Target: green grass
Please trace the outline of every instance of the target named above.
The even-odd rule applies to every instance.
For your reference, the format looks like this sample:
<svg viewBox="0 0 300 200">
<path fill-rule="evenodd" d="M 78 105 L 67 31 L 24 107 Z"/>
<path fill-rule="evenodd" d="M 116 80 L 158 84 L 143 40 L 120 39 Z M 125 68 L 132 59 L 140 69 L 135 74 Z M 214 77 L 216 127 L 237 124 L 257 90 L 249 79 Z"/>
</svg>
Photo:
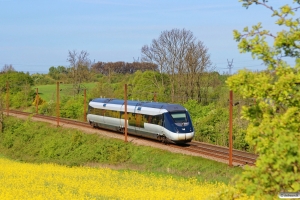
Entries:
<svg viewBox="0 0 300 200">
<path fill-rule="evenodd" d="M 201 181 L 215 182 L 215 181 L 227 183 L 230 181 L 231 177 L 242 172 L 242 169 L 236 167 L 232 168 L 225 164 L 197 157 L 180 154 L 176 154 L 166 151 L 149 147 L 141 146 L 137 146 L 131 143 L 125 143 L 121 140 L 107 138 L 94 134 L 86 134 L 77 130 L 50 126 L 49 124 L 40 122 L 34 122 L 28 119 L 26 121 L 12 117 L 5 117 L 4 124 L 4 131 L 0 136 L 0 153 L 6 157 L 20 161 L 39 163 L 56 163 L 71 166 L 107 166 L 121 170 L 136 170 L 142 173 L 167 174 L 176 177 L 182 177 L 189 178 L 194 177 Z"/>
<path fill-rule="evenodd" d="M 33 89 L 38 88 L 38 91 L 41 98 L 47 101 L 47 102 L 51 100 L 55 101 L 56 99 L 57 89 L 57 85 L 55 84 L 51 84 L 53 85 L 46 85 L 34 86 Z M 60 94 L 61 98 L 63 96 L 69 96 L 73 94 L 72 89 L 72 84 L 59 84 Z M 83 86 L 84 86 L 83 89 L 85 88 L 88 90 L 90 90 L 96 86 L 96 83 L 84 83 Z M 81 92 L 83 95 L 83 90 Z"/>
</svg>

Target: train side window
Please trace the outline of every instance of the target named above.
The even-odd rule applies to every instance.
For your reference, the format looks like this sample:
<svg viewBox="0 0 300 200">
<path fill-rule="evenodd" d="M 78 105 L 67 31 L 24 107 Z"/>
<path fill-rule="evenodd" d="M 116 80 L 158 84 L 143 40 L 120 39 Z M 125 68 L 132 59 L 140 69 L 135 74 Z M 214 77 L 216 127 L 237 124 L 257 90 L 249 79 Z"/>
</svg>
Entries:
<svg viewBox="0 0 300 200">
<path fill-rule="evenodd" d="M 116 116 L 116 111 L 110 110 L 106 110 L 105 112 L 105 116 L 115 118 L 116 117 L 115 114 Z"/>
<path fill-rule="evenodd" d="M 158 115 L 158 125 L 162 126 L 163 119 L 163 115 Z"/>
<path fill-rule="evenodd" d="M 94 108 L 90 106 L 88 108 L 88 113 L 93 114 L 94 114 Z"/>
<path fill-rule="evenodd" d="M 148 117 L 148 123 L 152 123 L 152 116 L 150 114 Z"/>
<path fill-rule="evenodd" d="M 149 123 L 160 125 L 162 125 L 162 115 L 158 115 L 154 116 L 148 116 L 152 118 L 151 122 Z"/>
<path fill-rule="evenodd" d="M 114 118 L 118 118 L 118 111 L 110 110 L 106 110 L 105 112 L 105 116 Z"/>
<path fill-rule="evenodd" d="M 104 116 L 105 112 L 105 110 L 101 109 L 99 109 L 99 115 Z"/>
<path fill-rule="evenodd" d="M 105 116 L 110 117 L 111 115 L 111 111 L 110 110 L 106 110 L 105 112 Z"/>
<path fill-rule="evenodd" d="M 132 118 L 135 119 L 134 117 L 134 113 L 128 112 L 127 113 L 128 120 L 131 120 Z M 119 116 L 121 119 L 125 119 L 125 112 L 121 111 L 122 112 L 118 112 Z"/>
<path fill-rule="evenodd" d="M 101 117 L 102 113 L 102 109 L 95 108 L 94 111 L 95 116 L 96 115 L 100 115 Z"/>
<path fill-rule="evenodd" d="M 95 108 L 94 110 L 94 114 L 97 115 L 99 115 L 99 109 Z"/>
</svg>

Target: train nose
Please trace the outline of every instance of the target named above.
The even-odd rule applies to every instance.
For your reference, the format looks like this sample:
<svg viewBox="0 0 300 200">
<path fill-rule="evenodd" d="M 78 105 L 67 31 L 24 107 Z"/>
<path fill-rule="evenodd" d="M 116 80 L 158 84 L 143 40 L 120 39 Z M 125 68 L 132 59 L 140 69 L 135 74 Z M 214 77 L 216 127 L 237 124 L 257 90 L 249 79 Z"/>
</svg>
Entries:
<svg viewBox="0 0 300 200">
<path fill-rule="evenodd" d="M 193 136 L 194 138 L 194 133 L 192 132 L 190 133 L 181 133 L 177 134 L 178 136 L 178 140 L 184 140 L 184 141 L 188 140 L 192 140 Z"/>
<path fill-rule="evenodd" d="M 186 134 L 178 134 L 178 140 L 186 140 Z"/>
</svg>

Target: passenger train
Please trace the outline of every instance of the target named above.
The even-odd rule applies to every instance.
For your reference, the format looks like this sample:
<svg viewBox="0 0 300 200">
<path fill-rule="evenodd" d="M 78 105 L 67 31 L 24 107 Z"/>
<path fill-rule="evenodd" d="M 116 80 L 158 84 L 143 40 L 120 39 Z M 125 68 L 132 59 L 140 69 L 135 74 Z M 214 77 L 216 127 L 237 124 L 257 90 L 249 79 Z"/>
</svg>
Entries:
<svg viewBox="0 0 300 200">
<path fill-rule="evenodd" d="M 190 142 L 194 136 L 194 130 L 189 113 L 183 106 L 177 104 L 173 104 L 153 102 L 127 101 L 127 117 L 128 115 L 127 128 L 128 134 L 136 135 L 159 140 L 165 142 L 172 142 L 177 144 Z M 125 126 L 125 101 L 119 99 L 97 98 L 90 101 L 87 115 L 87 119 L 91 126 L 108 129 L 116 131 L 124 132 Z"/>
</svg>

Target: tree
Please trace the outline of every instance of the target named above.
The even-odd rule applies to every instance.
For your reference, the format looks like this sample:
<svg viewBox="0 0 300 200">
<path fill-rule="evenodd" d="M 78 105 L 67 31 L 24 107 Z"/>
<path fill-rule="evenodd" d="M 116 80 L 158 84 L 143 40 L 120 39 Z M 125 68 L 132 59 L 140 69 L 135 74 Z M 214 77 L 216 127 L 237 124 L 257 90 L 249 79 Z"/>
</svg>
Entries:
<svg viewBox="0 0 300 200">
<path fill-rule="evenodd" d="M 51 66 L 49 69 L 48 75 L 55 80 L 65 80 L 67 76 L 68 72 L 68 70 L 63 66 L 59 66 L 57 67 Z"/>
<path fill-rule="evenodd" d="M 287 4 L 277 10 L 267 4 L 267 0 L 242 0 L 243 4 L 246 8 L 254 4 L 263 6 L 272 11 L 272 17 L 278 17 L 276 24 L 283 27 L 283 30 L 274 34 L 267 30 L 262 30 L 261 22 L 254 26 L 249 31 L 248 27 L 244 28 L 243 33 L 234 30 L 234 39 L 239 42 L 238 47 L 242 53 L 251 52 L 252 56 L 263 61 L 267 67 L 266 71 L 254 72 L 243 70 L 228 79 L 227 83 L 232 90 L 240 94 L 245 98 L 253 98 L 257 101 L 255 105 L 243 108 L 243 116 L 250 122 L 246 134 L 246 140 L 250 145 L 254 146 L 259 157 L 254 168 L 247 168 L 237 183 L 239 189 L 243 192 L 249 195 L 253 195 L 258 199 L 272 199 L 278 197 L 279 192 L 296 192 L 300 191 L 300 89 L 300 63 L 299 52 L 300 48 L 299 44 L 300 36 L 300 20 L 291 18 L 299 8 L 300 0 L 293 1 L 297 6 L 293 8 Z M 289 66 L 284 59 L 288 57 L 295 60 L 295 66 Z M 272 46 L 267 42 L 269 38 L 273 39 Z"/>
<path fill-rule="evenodd" d="M 2 97 L 0 94 L 0 133 L 4 132 L 3 131 L 3 130 L 4 125 L 3 127 L 4 116 L 3 118 L 4 114 L 3 115 L 4 107 L 4 102 Z"/>
<path fill-rule="evenodd" d="M 23 89 L 26 85 L 31 86 L 35 83 L 34 82 L 32 78 L 29 74 L 30 73 L 18 72 L 14 71 L 10 71 L 5 73 L 0 74 L 0 88 L 2 91 L 6 91 L 6 87 L 7 81 L 9 84 L 9 90 L 11 94 L 13 94 L 23 90 Z"/>
<path fill-rule="evenodd" d="M 192 32 L 184 29 L 181 30 L 177 29 L 173 29 L 170 31 L 163 31 L 158 39 L 153 39 L 151 46 L 145 45 L 142 48 L 142 61 L 153 63 L 158 66 L 160 73 L 166 73 L 170 75 L 171 93 L 172 102 L 175 102 L 175 93 L 182 97 L 185 96 L 188 98 L 196 98 L 199 102 L 200 98 L 198 91 L 202 86 L 200 83 L 202 73 L 209 70 L 212 66 L 208 52 L 208 50 L 201 41 L 197 41 Z M 162 85 L 165 85 L 163 77 L 162 79 Z"/>
<path fill-rule="evenodd" d="M 45 85 L 54 84 L 57 82 L 48 74 L 44 74 L 34 73 L 36 74 L 31 74 L 31 78 L 33 79 L 34 83 L 34 85 L 38 86 L 39 85 Z"/>
<path fill-rule="evenodd" d="M 73 84 L 73 88 L 74 94 L 79 94 L 82 87 L 82 83 L 89 80 L 91 74 L 90 73 L 91 62 L 88 57 L 89 54 L 85 51 L 81 51 L 79 54 L 77 51 L 73 50 L 74 51 L 69 51 L 68 60 L 70 64 L 69 73 L 68 73 L 70 77 Z"/>
<path fill-rule="evenodd" d="M 3 91 L 2 96 L 6 95 L 7 89 L 7 82 L 9 86 L 10 100 L 10 106 L 18 108 L 19 107 L 24 107 L 31 104 L 34 96 L 34 92 L 35 91 L 31 90 L 31 86 L 33 86 L 34 82 L 32 78 L 28 73 L 12 71 L 9 71 L 5 73 L 0 73 L 0 90 Z"/>
<path fill-rule="evenodd" d="M 149 70 L 153 71 L 157 71 L 157 65 L 153 64 L 154 63 L 138 62 L 129 63 L 121 62 L 110 62 L 106 63 L 102 62 L 98 62 L 94 64 L 93 63 L 91 70 L 96 73 L 101 73 L 109 76 L 114 73 L 125 74 L 132 74 L 139 70 L 141 71 L 145 71 Z"/>
<path fill-rule="evenodd" d="M 136 100 L 147 101 L 169 102 L 170 100 L 169 95 L 166 94 L 169 88 L 165 88 L 162 84 L 161 86 L 161 82 L 162 76 L 167 84 L 168 77 L 164 73 L 163 77 L 159 72 L 153 71 L 144 71 L 146 72 L 137 71 L 134 75 L 134 77 L 131 83 L 132 86 L 128 87 L 129 98 L 132 98 Z"/>
<path fill-rule="evenodd" d="M 9 72 L 16 71 L 11 64 L 9 65 L 5 64 L 2 69 L 0 73 L 5 73 Z"/>
</svg>

